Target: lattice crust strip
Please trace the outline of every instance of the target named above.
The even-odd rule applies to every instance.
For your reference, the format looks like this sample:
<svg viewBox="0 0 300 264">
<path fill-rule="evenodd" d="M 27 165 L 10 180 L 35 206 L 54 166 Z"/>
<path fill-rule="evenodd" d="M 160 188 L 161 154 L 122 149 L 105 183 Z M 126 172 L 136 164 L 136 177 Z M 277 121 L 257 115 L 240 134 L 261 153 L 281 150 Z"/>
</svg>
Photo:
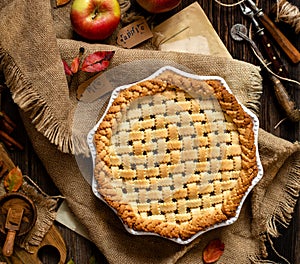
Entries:
<svg viewBox="0 0 300 264">
<path fill-rule="evenodd" d="M 117 212 L 120 217 L 129 228 L 140 231 L 153 232 L 165 237 L 187 239 L 198 232 L 234 216 L 242 198 L 257 174 L 256 151 L 252 119 L 243 109 L 232 94 L 227 91 L 218 80 L 202 81 L 186 78 L 167 71 L 157 79 L 145 81 L 121 91 L 110 107 L 95 133 L 94 140 L 97 151 L 96 163 L 94 172 L 100 194 Z"/>
</svg>

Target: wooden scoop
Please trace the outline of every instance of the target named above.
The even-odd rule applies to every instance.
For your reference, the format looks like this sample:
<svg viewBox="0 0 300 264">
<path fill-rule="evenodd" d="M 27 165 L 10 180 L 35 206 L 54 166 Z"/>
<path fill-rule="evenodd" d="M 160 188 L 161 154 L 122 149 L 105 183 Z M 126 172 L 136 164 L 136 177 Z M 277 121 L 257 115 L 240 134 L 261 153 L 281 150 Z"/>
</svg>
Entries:
<svg viewBox="0 0 300 264">
<path fill-rule="evenodd" d="M 14 241 L 16 236 L 20 236 L 24 235 L 32 229 L 36 221 L 37 215 L 36 208 L 32 200 L 23 194 L 19 193 L 8 193 L 0 198 L 0 231 L 7 236 L 2 250 L 3 255 L 7 257 L 11 256 L 13 253 Z"/>
<path fill-rule="evenodd" d="M 7 231 L 6 241 L 5 242 L 2 251 L 3 255 L 8 257 L 12 255 L 13 251 L 15 237 L 17 232 L 19 232 L 24 210 L 24 208 L 18 207 L 14 208 L 9 208 L 6 219 L 5 228 Z"/>
</svg>

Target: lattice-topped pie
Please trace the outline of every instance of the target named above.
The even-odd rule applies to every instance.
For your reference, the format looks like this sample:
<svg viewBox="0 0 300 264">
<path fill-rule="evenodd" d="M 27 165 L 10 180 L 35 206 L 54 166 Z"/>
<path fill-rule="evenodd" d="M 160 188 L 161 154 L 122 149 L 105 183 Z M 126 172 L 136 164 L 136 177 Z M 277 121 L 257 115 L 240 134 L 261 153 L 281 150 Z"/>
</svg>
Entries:
<svg viewBox="0 0 300 264">
<path fill-rule="evenodd" d="M 174 239 L 187 240 L 199 232 L 229 219 L 235 215 L 238 207 L 258 172 L 256 144 L 252 118 L 219 80 L 200 80 L 184 76 L 167 70 L 157 77 L 132 85 L 120 90 L 100 121 L 94 134 L 94 142 L 96 153 L 94 174 L 98 193 L 117 213 L 127 227 L 133 230 L 147 232 Z"/>
</svg>

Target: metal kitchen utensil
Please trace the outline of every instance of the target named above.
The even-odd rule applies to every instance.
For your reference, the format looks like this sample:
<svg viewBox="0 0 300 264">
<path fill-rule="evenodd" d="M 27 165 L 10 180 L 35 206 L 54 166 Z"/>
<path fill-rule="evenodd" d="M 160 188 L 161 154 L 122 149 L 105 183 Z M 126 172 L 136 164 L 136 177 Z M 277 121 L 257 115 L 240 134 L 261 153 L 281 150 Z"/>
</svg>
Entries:
<svg viewBox="0 0 300 264">
<path fill-rule="evenodd" d="M 32 200 L 23 194 L 19 193 L 8 193 L 0 198 L 0 231 L 5 234 L 7 237 L 2 250 L 3 255 L 7 256 L 11 256 L 13 252 L 13 247 L 15 236 L 20 236 L 24 235 L 32 229 L 36 221 L 37 215 L 36 208 Z"/>
<path fill-rule="evenodd" d="M 243 41 L 244 39 L 236 33 L 241 32 L 246 35 L 248 34 L 248 31 L 246 26 L 242 24 L 234 24 L 236 25 L 232 26 L 230 33 L 232 38 L 237 41 Z"/>
<path fill-rule="evenodd" d="M 275 95 L 279 103 L 285 111 L 287 118 L 294 122 L 299 122 L 300 120 L 300 109 L 297 109 L 295 102 L 292 101 L 288 93 L 279 78 L 272 74 L 268 71 L 268 73 L 269 77 L 273 84 Z M 253 40 L 252 40 L 246 35 L 240 31 L 236 30 L 234 34 L 238 35 L 239 36 L 250 44 L 253 50 L 259 58 L 262 65 L 264 67 L 269 65 L 269 61 L 265 60 L 262 54 L 257 46 Z"/>
<path fill-rule="evenodd" d="M 287 71 L 284 66 L 281 60 L 279 55 L 274 47 L 273 43 L 270 40 L 265 33 L 263 26 L 262 28 L 256 19 L 255 20 L 255 15 L 253 10 L 243 3 L 240 3 L 239 5 L 242 12 L 245 16 L 249 18 L 254 26 L 255 30 L 255 35 L 257 40 L 261 45 L 264 51 L 265 55 L 270 63 L 270 66 L 274 72 L 282 77 L 287 77 Z"/>
<path fill-rule="evenodd" d="M 255 16 L 264 27 L 271 35 L 285 54 L 286 54 L 291 61 L 296 64 L 300 62 L 300 53 L 295 47 L 287 38 L 278 28 L 272 21 L 263 11 L 262 9 L 257 7 L 254 1 L 250 0 L 245 0 L 245 2 L 254 12 Z"/>
</svg>

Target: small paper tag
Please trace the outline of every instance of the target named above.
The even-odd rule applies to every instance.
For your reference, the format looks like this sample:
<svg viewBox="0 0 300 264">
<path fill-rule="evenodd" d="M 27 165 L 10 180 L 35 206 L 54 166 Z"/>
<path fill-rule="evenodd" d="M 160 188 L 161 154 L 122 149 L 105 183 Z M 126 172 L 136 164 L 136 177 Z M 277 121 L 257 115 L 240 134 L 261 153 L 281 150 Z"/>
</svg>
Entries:
<svg viewBox="0 0 300 264">
<path fill-rule="evenodd" d="M 141 19 L 139 20 L 134 22 L 119 30 L 117 38 L 117 44 L 125 48 L 131 48 L 152 37 L 153 37 L 153 35 L 145 19 Z"/>
<path fill-rule="evenodd" d="M 81 98 L 83 95 L 88 86 L 97 78 L 103 73 L 101 72 L 97 74 L 80 84 L 77 89 L 76 96 L 78 100 L 81 100 Z"/>
<path fill-rule="evenodd" d="M 108 92 L 113 90 L 112 84 L 110 82 L 106 77 L 106 75 L 99 75 L 98 77 L 93 79 L 93 81 L 81 87 L 81 94 L 79 95 L 78 91 L 77 94 L 77 99 L 81 101 L 82 102 L 92 102 L 97 99 L 98 99 L 102 96 Z"/>
</svg>

